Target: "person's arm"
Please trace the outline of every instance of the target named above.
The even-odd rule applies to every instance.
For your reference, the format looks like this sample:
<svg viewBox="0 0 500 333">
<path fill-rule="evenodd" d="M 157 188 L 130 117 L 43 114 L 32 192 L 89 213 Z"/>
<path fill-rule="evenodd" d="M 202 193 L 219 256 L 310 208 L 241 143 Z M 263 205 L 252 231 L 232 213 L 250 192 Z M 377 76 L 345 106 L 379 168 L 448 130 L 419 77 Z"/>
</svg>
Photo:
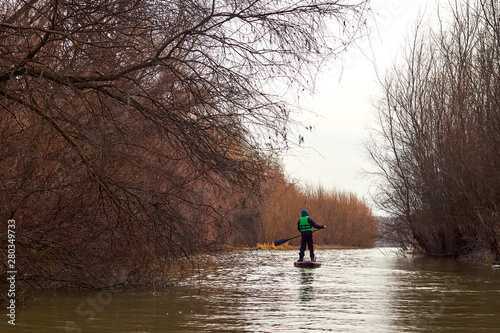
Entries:
<svg viewBox="0 0 500 333">
<path fill-rule="evenodd" d="M 319 225 L 317 224 L 309 217 L 308 221 L 311 226 L 317 229 L 322 229 L 326 227 L 323 225 Z"/>
</svg>

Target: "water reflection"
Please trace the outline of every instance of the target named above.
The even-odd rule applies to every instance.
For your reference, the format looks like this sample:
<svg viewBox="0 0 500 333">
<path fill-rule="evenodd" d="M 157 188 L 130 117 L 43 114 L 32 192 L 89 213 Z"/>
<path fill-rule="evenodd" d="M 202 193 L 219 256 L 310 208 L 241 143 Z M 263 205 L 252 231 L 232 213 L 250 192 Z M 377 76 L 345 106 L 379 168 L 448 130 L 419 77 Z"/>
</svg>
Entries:
<svg viewBox="0 0 500 333">
<path fill-rule="evenodd" d="M 486 266 L 435 260 L 401 259 L 388 250 L 371 249 L 367 250 L 322 250 L 319 254 L 323 264 L 321 268 L 312 270 L 293 267 L 296 251 L 237 251 L 216 258 L 216 264 L 202 271 L 202 278 L 196 277 L 175 287 L 157 288 L 155 293 L 150 289 L 119 292 L 105 299 L 94 293 L 53 294 L 41 293 L 18 312 L 17 331 L 28 332 L 67 332 L 67 322 L 76 323 L 76 329 L 68 332 L 272 332 L 439 332 L 499 332 L 500 286 L 500 273 Z M 85 310 L 91 309 L 93 300 L 103 300 L 96 309 L 92 321 Z M 0 325 L 0 331 L 9 332 Z"/>
<path fill-rule="evenodd" d="M 314 273 L 315 272 L 310 269 L 303 268 L 299 268 L 300 272 L 300 295 L 299 300 L 302 302 L 308 302 L 314 299 L 314 289 L 313 285 L 314 277 Z"/>
<path fill-rule="evenodd" d="M 394 311 L 400 315 L 393 319 L 393 326 L 408 326 L 422 331 L 451 332 L 500 332 L 500 325 L 499 312 L 500 306 L 500 282 L 498 274 L 489 267 L 484 265 L 472 264 L 441 260 L 427 260 L 417 259 L 410 261 L 402 262 L 401 266 L 405 269 L 404 274 L 398 275 L 396 282 L 398 286 L 406 286 L 395 289 L 394 296 Z"/>
</svg>

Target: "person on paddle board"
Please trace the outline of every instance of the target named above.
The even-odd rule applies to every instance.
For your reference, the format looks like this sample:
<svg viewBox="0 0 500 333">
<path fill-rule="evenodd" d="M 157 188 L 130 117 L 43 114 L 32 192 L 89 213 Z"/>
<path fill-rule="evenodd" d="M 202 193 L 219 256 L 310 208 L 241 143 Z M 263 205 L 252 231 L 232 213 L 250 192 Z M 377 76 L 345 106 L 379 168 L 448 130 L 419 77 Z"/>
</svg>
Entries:
<svg viewBox="0 0 500 333">
<path fill-rule="evenodd" d="M 301 213 L 302 217 L 298 220 L 298 229 L 301 233 L 301 245 L 299 255 L 299 262 L 303 261 L 306 248 L 306 244 L 309 250 L 311 261 L 317 261 L 314 254 L 313 243 L 313 228 L 320 229 L 326 228 L 325 226 L 316 224 L 309 216 L 309 212 L 307 210 L 303 209 Z"/>
</svg>

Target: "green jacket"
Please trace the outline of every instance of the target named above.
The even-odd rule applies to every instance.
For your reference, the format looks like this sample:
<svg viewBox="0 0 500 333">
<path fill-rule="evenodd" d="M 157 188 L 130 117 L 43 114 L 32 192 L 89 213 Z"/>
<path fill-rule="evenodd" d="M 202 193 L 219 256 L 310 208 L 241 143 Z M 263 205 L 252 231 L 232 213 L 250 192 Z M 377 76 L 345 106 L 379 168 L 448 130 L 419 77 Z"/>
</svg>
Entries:
<svg viewBox="0 0 500 333">
<path fill-rule="evenodd" d="M 326 226 L 317 224 L 308 216 L 303 216 L 305 217 L 301 217 L 298 222 L 298 230 L 301 232 L 308 232 L 308 231 L 312 232 L 313 228 L 320 229 L 326 228 L 324 227 Z M 301 226 L 301 221 L 302 223 L 302 229 Z"/>
<path fill-rule="evenodd" d="M 309 221 L 310 220 L 309 216 L 304 216 L 300 218 L 298 224 L 298 230 L 301 232 L 313 231 L 313 228 Z"/>
</svg>

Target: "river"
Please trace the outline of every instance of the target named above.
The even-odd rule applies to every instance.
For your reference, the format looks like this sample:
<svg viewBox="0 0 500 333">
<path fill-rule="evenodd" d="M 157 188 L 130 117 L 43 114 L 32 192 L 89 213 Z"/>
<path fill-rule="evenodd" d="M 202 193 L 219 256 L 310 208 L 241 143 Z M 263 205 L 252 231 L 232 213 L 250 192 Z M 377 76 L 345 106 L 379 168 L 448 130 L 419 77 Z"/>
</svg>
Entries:
<svg viewBox="0 0 500 333">
<path fill-rule="evenodd" d="M 397 256 L 394 249 L 376 248 L 361 250 L 317 250 L 317 255 L 323 266 L 316 269 L 294 268 L 293 261 L 297 259 L 297 251 L 278 251 L 260 250 L 234 251 L 217 256 L 214 263 L 191 278 L 172 286 L 113 292 L 86 293 L 43 292 L 28 300 L 22 309 L 17 309 L 15 332 L 364 332 L 500 332 L 500 271 L 487 265 L 428 259 L 410 259 Z"/>
</svg>

